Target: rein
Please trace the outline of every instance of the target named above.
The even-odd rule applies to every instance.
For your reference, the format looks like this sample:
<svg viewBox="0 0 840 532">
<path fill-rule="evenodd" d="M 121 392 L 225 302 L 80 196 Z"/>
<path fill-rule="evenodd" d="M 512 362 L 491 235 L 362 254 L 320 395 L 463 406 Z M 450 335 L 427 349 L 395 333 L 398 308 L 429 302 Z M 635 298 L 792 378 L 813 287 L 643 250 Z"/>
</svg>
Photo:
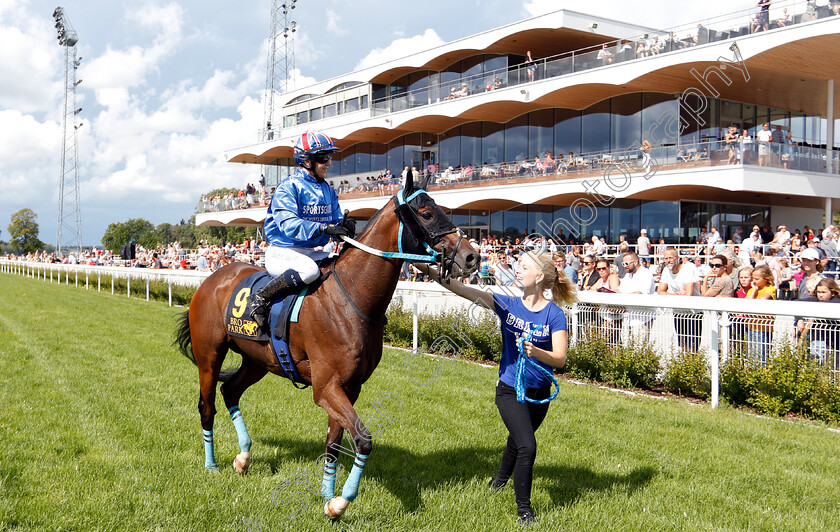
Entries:
<svg viewBox="0 0 840 532">
<path fill-rule="evenodd" d="M 341 240 L 356 248 L 369 254 L 387 259 L 399 259 L 414 262 L 437 262 L 439 258 L 443 271 L 447 271 L 454 263 L 454 257 L 448 258 L 442 253 L 436 251 L 431 247 L 436 244 L 446 235 L 457 232 L 459 236 L 455 250 L 466 235 L 453 226 L 438 232 L 431 232 L 420 223 L 415 212 L 407 204 L 422 194 L 428 194 L 424 189 L 418 189 L 405 199 L 401 189 L 394 198 L 396 206 L 395 212 L 399 220 L 398 241 L 398 252 L 382 251 L 366 245 L 348 236 L 341 236 Z M 341 291 L 357 315 L 370 324 L 376 326 L 384 326 L 386 322 L 379 322 L 363 313 L 352 300 L 349 293 L 341 282 L 335 269 L 336 261 L 331 264 L 330 274 L 334 276 Z M 403 235 L 410 236 L 422 245 L 427 254 L 405 252 L 403 248 Z"/>
<path fill-rule="evenodd" d="M 553 400 L 557 395 L 559 391 L 559 385 L 552 373 L 536 363 L 525 354 L 524 342 L 532 339 L 535 331 L 540 331 L 545 327 L 541 325 L 533 325 L 534 329 L 529 329 L 522 334 L 517 340 L 517 346 L 519 353 L 516 363 L 515 384 L 515 389 L 517 397 L 517 402 L 522 403 L 527 402 L 535 404 L 545 404 Z M 526 364 L 530 364 L 543 374 L 551 379 L 552 384 L 554 385 L 554 392 L 547 399 L 537 400 L 526 397 L 525 378 L 525 370 Z"/>
</svg>

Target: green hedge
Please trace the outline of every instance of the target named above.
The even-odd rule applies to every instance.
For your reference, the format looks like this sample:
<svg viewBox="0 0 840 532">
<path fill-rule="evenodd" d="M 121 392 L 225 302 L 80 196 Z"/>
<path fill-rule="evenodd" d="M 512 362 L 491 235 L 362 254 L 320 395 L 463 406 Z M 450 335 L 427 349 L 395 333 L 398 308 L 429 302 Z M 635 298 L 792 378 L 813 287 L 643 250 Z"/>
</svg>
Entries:
<svg viewBox="0 0 840 532">
<path fill-rule="evenodd" d="M 627 345 L 610 346 L 595 327 L 586 329 L 573 347 L 568 352 L 566 369 L 572 377 L 604 382 L 612 385 L 631 388 L 649 388 L 656 384 L 660 366 L 659 358 L 650 344 L 636 342 L 632 342 Z"/>
<path fill-rule="evenodd" d="M 752 407 L 764 414 L 778 416 L 794 414 L 835 423 L 840 422 L 840 383 L 832 381 L 830 368 L 817 362 L 804 348 L 785 343 L 773 348 L 765 368 L 745 358 L 732 358 L 721 367 L 721 396 L 734 405 Z"/>
<path fill-rule="evenodd" d="M 501 335 L 498 322 L 494 315 L 484 312 L 477 316 L 470 317 L 462 310 L 450 310 L 437 314 L 423 314 L 418 319 L 418 343 L 420 348 L 426 351 L 498 362 L 501 355 Z M 412 313 L 404 309 L 401 298 L 394 298 L 386 314 L 388 320 L 384 333 L 385 341 L 397 347 L 412 347 L 413 336 Z"/>
</svg>

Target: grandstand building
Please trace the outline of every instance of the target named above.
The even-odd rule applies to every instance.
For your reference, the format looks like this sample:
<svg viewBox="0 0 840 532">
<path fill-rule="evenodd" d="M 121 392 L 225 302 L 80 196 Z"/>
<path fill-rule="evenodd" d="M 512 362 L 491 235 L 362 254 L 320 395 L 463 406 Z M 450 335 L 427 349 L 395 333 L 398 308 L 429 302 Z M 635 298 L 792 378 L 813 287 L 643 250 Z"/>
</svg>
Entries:
<svg viewBox="0 0 840 532">
<path fill-rule="evenodd" d="M 705 227 L 718 226 L 724 239 L 755 224 L 822 227 L 840 205 L 840 163 L 834 135 L 836 89 L 834 80 L 840 73 L 834 50 L 840 49 L 840 18 L 821 6 L 811 15 L 805 1 L 774 2 L 768 31 L 755 31 L 755 8 L 672 29 L 645 28 L 565 9 L 511 24 L 283 94 L 283 127 L 275 139 L 225 152 L 228 162 L 266 165 L 269 186 L 290 173 L 293 141 L 307 128 L 328 132 L 342 149 L 334 159 L 329 179 L 340 194 L 342 206 L 363 221 L 386 203 L 392 193 L 376 178 L 386 170 L 399 177 L 405 165 L 433 175 L 429 192 L 452 216 L 456 224 L 476 238 L 488 232 L 513 236 L 562 230 L 565 237 L 600 235 L 615 243 L 621 234 L 633 242 L 643 227 L 651 238 L 691 244 Z M 265 207 L 197 215 L 199 225 L 261 225 Z M 723 142 L 730 125 L 748 132 L 749 141 Z M 760 143 L 764 123 L 769 124 L 772 142 Z"/>
</svg>

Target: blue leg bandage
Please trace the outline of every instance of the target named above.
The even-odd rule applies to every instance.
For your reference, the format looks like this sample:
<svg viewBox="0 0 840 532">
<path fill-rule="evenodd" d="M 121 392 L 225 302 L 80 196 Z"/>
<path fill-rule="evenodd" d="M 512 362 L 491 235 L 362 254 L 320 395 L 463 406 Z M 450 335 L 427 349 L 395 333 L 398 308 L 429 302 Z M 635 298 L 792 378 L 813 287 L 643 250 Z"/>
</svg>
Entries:
<svg viewBox="0 0 840 532">
<path fill-rule="evenodd" d="M 325 461 L 321 493 L 325 501 L 328 501 L 335 496 L 335 486 L 336 480 L 337 462 L 331 462 Z"/>
<path fill-rule="evenodd" d="M 360 480 L 365 468 L 368 455 L 363 455 L 356 452 L 356 456 L 353 467 L 346 482 L 345 483 L 342 490 L 342 498 L 351 502 L 357 497 Z"/>
<path fill-rule="evenodd" d="M 212 471 L 217 471 L 217 466 L 215 458 L 214 448 L 213 431 L 203 430 L 203 435 L 205 450 L 205 469 Z"/>
<path fill-rule="evenodd" d="M 241 411 L 238 405 L 229 408 L 229 411 L 238 436 L 238 440 L 241 452 L 249 452 L 252 441 L 247 431 Z"/>
</svg>

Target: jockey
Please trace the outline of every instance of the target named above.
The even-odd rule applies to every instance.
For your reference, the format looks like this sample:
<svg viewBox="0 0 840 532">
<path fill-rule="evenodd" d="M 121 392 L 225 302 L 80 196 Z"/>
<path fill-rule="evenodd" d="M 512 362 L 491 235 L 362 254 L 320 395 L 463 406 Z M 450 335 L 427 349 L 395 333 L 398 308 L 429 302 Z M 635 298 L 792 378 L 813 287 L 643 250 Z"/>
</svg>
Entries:
<svg viewBox="0 0 840 532">
<path fill-rule="evenodd" d="M 266 323 L 271 300 L 284 290 L 309 284 L 320 276 L 320 270 L 315 262 L 329 256 L 322 247 L 329 242 L 331 236 L 355 236 L 355 220 L 346 216 L 342 218 L 337 195 L 325 178 L 331 163 L 332 152 L 339 150 L 331 138 L 323 133 L 315 131 L 305 131 L 297 141 L 294 148 L 294 161 L 300 168 L 277 186 L 270 201 L 264 225 L 265 236 L 269 246 L 265 254 L 265 267 L 273 279 L 248 299 L 252 308 L 251 317 L 261 328 Z"/>
</svg>

